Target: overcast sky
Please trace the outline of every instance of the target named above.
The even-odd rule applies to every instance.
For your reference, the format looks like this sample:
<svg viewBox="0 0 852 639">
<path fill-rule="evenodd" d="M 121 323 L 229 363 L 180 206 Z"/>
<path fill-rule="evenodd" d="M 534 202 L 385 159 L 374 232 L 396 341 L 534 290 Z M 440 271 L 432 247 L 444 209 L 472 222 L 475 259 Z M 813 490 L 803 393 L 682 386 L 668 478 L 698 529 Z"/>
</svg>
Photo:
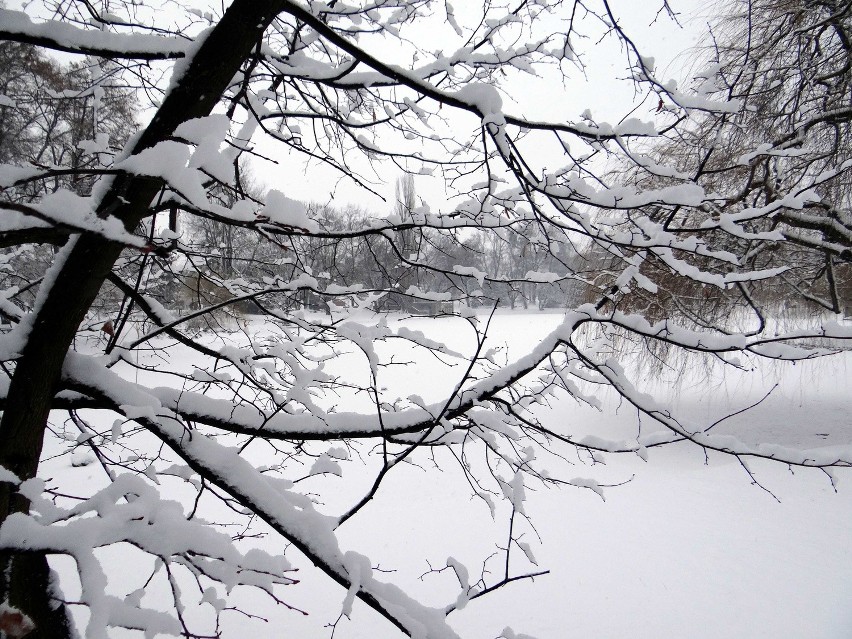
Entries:
<svg viewBox="0 0 852 639">
<path fill-rule="evenodd" d="M 564 86 L 556 75 L 539 78 L 515 79 L 504 88 L 504 110 L 530 118 L 554 121 L 577 120 L 587 108 L 598 122 L 617 122 L 645 100 L 632 117 L 653 121 L 657 101 L 635 93 L 634 85 L 624 79 L 627 74 L 626 57 L 614 37 L 595 43 L 596 38 L 578 41 L 586 67 L 585 77 L 579 70 L 564 67 L 571 72 L 570 85 Z M 610 4 L 624 28 L 645 56 L 655 57 L 659 76 L 664 79 L 675 78 L 683 82 L 683 66 L 690 63 L 694 56 L 679 55 L 695 45 L 706 30 L 707 18 L 712 10 L 698 0 L 670 0 L 670 4 L 679 14 L 680 27 L 664 13 L 656 15 L 661 5 L 654 1 L 611 0 Z M 276 146 L 261 143 L 260 149 L 280 160 L 278 166 L 260 161 L 253 161 L 253 168 L 260 182 L 285 192 L 288 196 L 305 201 L 331 202 L 339 208 L 351 203 L 365 208 L 378 215 L 385 215 L 393 206 L 395 180 L 401 173 L 389 163 L 381 175 L 386 184 L 376 189 L 388 199 L 386 203 L 330 172 L 313 166 L 305 173 L 298 159 L 295 163 L 276 150 Z M 428 202 L 433 210 L 446 212 L 454 208 L 438 179 L 417 177 L 415 185 L 418 195 Z M 468 136 L 471 130 L 460 130 L 460 135 Z M 447 51 L 456 45 L 447 43 Z M 542 158 L 542 165 L 547 167 L 547 160 Z M 437 42 L 431 48 L 441 48 Z M 551 169 L 559 165 L 551 163 Z"/>
<path fill-rule="evenodd" d="M 503 87 L 505 111 L 532 119 L 555 121 L 577 121 L 587 108 L 598 122 L 617 122 L 639 105 L 631 117 L 654 121 L 656 100 L 635 93 L 635 85 L 623 79 L 627 76 L 626 56 L 616 39 L 611 37 L 598 42 L 594 22 L 579 25 L 590 35 L 587 39 L 573 39 L 585 65 L 585 74 L 565 64 L 562 71 L 568 71 L 569 83 L 563 86 L 561 77 L 555 73 L 538 78 L 515 77 Z M 341 208 L 351 203 L 362 207 L 377 215 L 386 215 L 393 207 L 395 182 L 400 173 L 393 164 L 382 165 L 375 189 L 387 198 L 385 202 L 334 173 L 315 164 L 305 169 L 302 157 L 288 154 L 282 146 L 263 141 L 260 135 L 254 140 L 260 152 L 277 160 L 278 164 L 256 160 L 251 163 L 259 185 L 279 190 L 289 197 L 303 201 L 331 202 Z M 695 56 L 681 55 L 696 44 L 705 32 L 707 19 L 714 10 L 698 0 L 669 0 L 669 4 L 678 14 L 679 26 L 663 12 L 658 15 L 662 0 L 609 0 L 623 27 L 645 55 L 656 58 L 659 78 L 684 80 L 683 66 Z M 418 195 L 426 201 L 434 211 L 451 211 L 455 206 L 444 191 L 441 179 L 418 177 L 415 184 Z M 441 41 L 442 37 L 432 26 L 421 29 L 411 28 L 407 37 L 425 36 L 429 50 L 452 50 L 460 44 L 457 39 Z M 185 16 L 173 8 L 155 13 L 164 27 L 186 22 Z M 455 3 L 459 22 L 464 22 L 464 9 L 477 6 L 474 0 Z M 479 123 L 468 117 L 458 133 L 467 138 Z M 540 166 L 560 167 L 560 159 L 541 157 Z M 28 13 L 39 16 L 39 3 L 28 3 Z M 7 7 L 21 9 L 21 0 L 8 0 Z M 199 6 L 215 4 L 202 0 L 188 5 Z M 405 66 L 393 53 L 390 60 Z M 595 7 L 599 0 L 592 0 L 588 6 Z"/>
</svg>

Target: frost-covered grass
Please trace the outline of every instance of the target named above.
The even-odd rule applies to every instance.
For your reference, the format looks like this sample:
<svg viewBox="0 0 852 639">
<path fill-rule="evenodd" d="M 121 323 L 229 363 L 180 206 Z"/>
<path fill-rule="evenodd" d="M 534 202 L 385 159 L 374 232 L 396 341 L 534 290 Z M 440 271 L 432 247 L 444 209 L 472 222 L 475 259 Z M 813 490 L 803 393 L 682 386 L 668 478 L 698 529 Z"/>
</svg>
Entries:
<svg viewBox="0 0 852 639">
<path fill-rule="evenodd" d="M 522 531 L 538 567 L 515 548 L 511 557 L 513 572 L 549 569 L 551 574 L 510 584 L 450 615 L 451 623 L 464 638 L 495 639 L 506 626 L 538 638 L 704 637 L 839 638 L 852 636 L 852 483 L 849 471 L 836 471 L 837 491 L 822 471 L 796 470 L 761 460 L 747 464 L 760 487 L 735 459 L 684 443 L 650 450 L 646 461 L 635 455 L 572 455 L 545 460 L 555 477 L 621 485 L 604 490 L 605 501 L 594 491 L 571 486 L 555 489 L 528 483 L 525 508 L 535 528 L 519 518 L 514 532 Z M 446 452 L 424 452 L 396 470 L 371 504 L 339 529 L 342 548 L 364 554 L 393 574 L 382 575 L 428 605 L 443 606 L 456 600 L 460 581 L 453 570 L 426 574 L 451 562 L 465 566 L 472 584 L 484 568 L 497 576 L 503 567 L 509 510 L 499 504 L 493 516 L 485 501 L 473 498 L 465 478 Z M 651 373 L 625 356 L 625 368 L 638 371 L 637 386 L 672 406 L 677 415 L 704 426 L 764 399 L 756 407 L 720 422 L 714 429 L 750 444 L 775 443 L 794 448 L 852 445 L 852 357 L 847 354 L 833 359 L 782 365 L 751 360 L 740 362 L 749 372 L 706 366 Z M 301 583 L 281 590 L 285 602 L 308 612 L 307 616 L 260 603 L 268 623 L 233 612 L 223 615 L 223 636 L 328 638 L 347 593 L 316 572 L 295 550 L 289 553 Z M 570 424 L 575 432 L 608 439 L 634 438 L 638 427 L 654 430 L 610 392 L 600 392 L 601 411 L 565 398 L 541 408 L 540 419 Z M 426 402 L 438 401 L 455 381 L 437 358 L 415 356 L 397 341 L 380 347 L 381 358 L 398 348 L 396 365 L 378 371 L 385 398 L 416 396 Z M 366 490 L 372 477 L 365 471 L 377 468 L 368 446 L 357 446 L 342 476 L 309 476 L 297 484 L 299 490 L 316 496 L 321 510 L 337 514 Z M 558 313 L 505 313 L 496 315 L 488 339 L 497 360 L 516 358 L 559 323 Z M 129 548 L 117 547 L 104 554 L 115 595 L 122 597 L 143 587 L 151 565 Z M 462 320 L 412 318 L 405 325 L 462 352 L 469 350 L 472 334 Z M 350 619 L 339 622 L 333 637 L 394 637 L 397 631 L 358 601 Z M 72 466 L 73 456 L 65 455 L 45 463 L 41 475 L 87 482 L 102 482 L 97 464 Z M 364 356 L 354 352 L 340 356 L 328 369 L 342 375 L 351 374 Z M 191 495 L 177 480 L 161 475 L 161 490 L 166 496 L 188 500 Z M 357 396 L 323 399 L 346 408 L 368 407 L 369 399 Z M 74 597 L 73 564 L 58 561 L 67 595 Z M 281 553 L 281 542 L 272 537 L 246 539 L 246 544 Z M 229 512 L 219 504 L 207 503 L 206 518 L 227 522 Z M 150 605 L 164 594 L 162 582 L 148 584 L 144 601 Z M 277 460 L 259 447 L 251 461 L 272 464 Z M 234 590 L 235 603 L 249 595 L 256 609 L 260 594 Z M 252 321 L 247 333 L 268 333 L 268 327 Z"/>
</svg>

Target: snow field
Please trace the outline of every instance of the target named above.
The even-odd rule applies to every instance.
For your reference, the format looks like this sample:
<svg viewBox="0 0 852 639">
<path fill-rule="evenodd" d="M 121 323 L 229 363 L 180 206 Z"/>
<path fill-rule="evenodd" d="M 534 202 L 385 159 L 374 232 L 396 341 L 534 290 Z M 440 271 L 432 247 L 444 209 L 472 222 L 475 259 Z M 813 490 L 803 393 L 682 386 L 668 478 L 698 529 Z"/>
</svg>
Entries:
<svg viewBox="0 0 852 639">
<path fill-rule="evenodd" d="M 515 523 L 538 565 L 533 565 L 515 546 L 510 565 L 515 574 L 547 569 L 550 574 L 509 584 L 448 617 L 462 638 L 493 639 L 507 628 L 536 637 L 695 637 L 840 638 L 852 635 L 852 498 L 846 470 L 835 471 L 838 493 L 825 474 L 759 460 L 747 462 L 760 488 L 735 459 L 685 444 L 649 449 L 647 462 L 635 454 L 590 456 L 585 452 L 546 460 L 552 476 L 624 485 L 604 489 L 605 502 L 594 491 L 568 486 L 556 490 L 527 481 L 525 509 L 535 527 L 518 517 Z M 509 512 L 505 503 L 497 505 L 494 518 L 484 501 L 473 497 L 461 471 L 444 450 L 422 451 L 394 470 L 373 501 L 357 516 L 338 529 L 342 547 L 371 557 L 374 569 L 395 571 L 381 575 L 427 605 L 441 607 L 455 602 L 460 591 L 457 571 L 423 574 L 453 564 L 465 567 L 473 584 L 485 566 L 493 578 L 502 570 Z M 654 376 L 640 367 L 638 386 L 673 405 L 675 413 L 703 425 L 756 402 L 778 383 L 768 398 L 753 409 L 725 420 L 715 428 L 749 443 L 773 442 L 799 448 L 852 444 L 852 401 L 849 394 L 849 355 L 839 358 L 781 366 L 749 361 L 758 370 L 748 375 L 731 370 L 707 380 L 695 369 Z M 223 636 L 328 638 L 347 595 L 292 550 L 286 553 L 301 583 L 281 589 L 281 598 L 309 615 L 265 605 L 256 591 L 234 590 L 229 605 L 250 602 L 269 622 L 232 612 L 223 614 Z M 439 400 L 458 379 L 435 358 L 392 340 L 377 346 L 378 361 L 418 362 L 378 368 L 378 384 L 388 398 L 416 396 L 428 403 Z M 370 445 L 360 444 L 340 464 L 343 476 L 319 475 L 302 478 L 296 489 L 317 497 L 319 511 L 339 514 L 367 489 L 378 466 Z M 565 398 L 542 409 L 541 419 L 570 425 L 572 432 L 619 440 L 637 436 L 637 414 L 605 392 L 601 412 Z M 119 598 L 135 592 L 150 606 L 168 608 L 167 587 L 160 578 L 145 584 L 153 562 L 123 544 L 98 553 L 110 579 L 108 589 Z M 560 315 L 544 313 L 502 313 L 495 316 L 486 347 L 500 347 L 493 357 L 513 360 L 559 323 Z M 403 324 L 463 353 L 469 353 L 472 333 L 462 320 L 413 318 Z M 333 637 L 394 637 L 396 630 L 356 600 L 351 619 L 339 622 Z M 104 482 L 97 464 L 72 467 L 70 455 L 45 461 L 41 475 L 82 487 Z M 177 479 L 157 474 L 163 498 L 180 500 L 188 512 L 194 494 Z M 330 372 L 350 374 L 367 360 L 355 351 L 331 362 Z M 229 513 L 222 503 L 205 497 L 201 505 L 204 519 L 227 523 Z M 188 616 L 202 614 L 217 596 L 186 591 Z M 73 561 L 56 561 L 67 597 L 76 597 Z M 281 540 L 269 535 L 244 542 L 276 554 L 286 551 Z M 266 447 L 246 451 L 255 465 L 278 462 Z M 348 408 L 369 409 L 369 399 L 359 396 L 334 399 Z M 48 456 L 70 448 L 69 442 L 53 443 Z M 658 427 L 642 422 L 643 434 Z M 172 348 L 171 358 L 181 358 L 180 348 Z M 269 330 L 253 323 L 248 332 Z"/>
</svg>

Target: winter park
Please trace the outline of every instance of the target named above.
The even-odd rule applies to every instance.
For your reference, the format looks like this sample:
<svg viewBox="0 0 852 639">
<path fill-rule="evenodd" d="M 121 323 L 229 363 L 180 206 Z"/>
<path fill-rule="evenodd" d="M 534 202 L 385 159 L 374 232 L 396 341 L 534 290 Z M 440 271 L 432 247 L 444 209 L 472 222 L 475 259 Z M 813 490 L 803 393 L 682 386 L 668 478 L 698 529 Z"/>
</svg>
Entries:
<svg viewBox="0 0 852 639">
<path fill-rule="evenodd" d="M 238 0 L 218 2 L 123 0 L 0 0 L 0 638 L 319 638 L 508 639 L 719 637 L 840 639 L 852 636 L 852 6 L 837 0 L 653 0 L 456 0 Z"/>
</svg>

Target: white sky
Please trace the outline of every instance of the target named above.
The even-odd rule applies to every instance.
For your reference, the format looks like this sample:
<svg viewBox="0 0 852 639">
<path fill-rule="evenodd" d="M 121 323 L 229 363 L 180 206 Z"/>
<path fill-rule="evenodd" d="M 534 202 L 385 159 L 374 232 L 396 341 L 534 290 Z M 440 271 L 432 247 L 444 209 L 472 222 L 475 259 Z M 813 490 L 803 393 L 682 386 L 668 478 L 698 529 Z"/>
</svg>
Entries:
<svg viewBox="0 0 852 639">
<path fill-rule="evenodd" d="M 613 36 L 598 42 L 595 35 L 584 40 L 574 38 L 573 42 L 585 64 L 585 74 L 566 64 L 563 69 L 569 73 L 569 83 L 563 86 L 561 77 L 555 73 L 538 78 L 516 76 L 504 87 L 504 111 L 533 119 L 555 121 L 576 121 L 587 108 L 597 121 L 615 123 L 632 111 L 648 95 L 636 95 L 633 83 L 627 80 L 626 56 Z M 254 141 L 259 152 L 276 160 L 278 164 L 256 160 L 250 162 L 257 181 L 263 186 L 280 190 L 289 197 L 303 201 L 332 202 L 338 209 L 354 203 L 377 215 L 385 215 L 393 208 L 395 183 L 401 172 L 389 162 L 379 167 L 381 185 L 373 185 L 388 201 L 384 202 L 332 171 L 314 163 L 306 169 L 303 157 L 288 153 L 282 145 L 262 140 L 259 135 Z M 696 44 L 706 30 L 706 20 L 713 10 L 698 0 L 669 0 L 669 4 L 679 15 L 680 27 L 663 12 L 658 15 L 663 0 L 610 0 L 610 5 L 621 24 L 645 56 L 654 57 L 657 62 L 658 76 L 662 79 L 675 78 L 683 82 L 682 67 L 693 59 L 681 54 Z M 448 211 L 454 208 L 439 178 L 417 177 L 415 184 L 418 195 L 435 211 Z M 163 27 L 186 21 L 185 14 L 174 9 L 161 11 Z M 656 101 L 652 99 L 641 105 L 631 116 L 653 121 Z M 423 32 L 427 36 L 430 49 L 442 49 L 442 37 L 428 26 Z M 460 22 L 464 24 L 463 7 L 475 7 L 474 0 L 457 0 L 456 13 Z M 467 139 L 479 124 L 474 118 L 466 118 L 470 128 L 459 127 L 459 135 Z M 541 167 L 561 167 L 561 159 L 540 157 Z M 39 3 L 27 3 L 30 15 L 39 15 Z M 443 43 L 444 50 L 452 50 L 459 43 L 448 38 Z M 21 0 L 8 0 L 7 7 L 21 9 Z M 595 31 L 596 25 L 583 22 L 579 29 Z M 208 6 L 220 3 L 203 0 L 190 5 Z M 421 36 L 419 31 L 408 32 L 409 37 Z M 598 0 L 590 0 L 589 7 L 597 7 Z"/>
<path fill-rule="evenodd" d="M 579 70 L 565 66 L 571 75 L 569 86 L 562 86 L 560 77 L 514 78 L 504 93 L 504 111 L 534 119 L 557 121 L 576 120 L 588 108 L 596 120 L 615 123 L 626 115 L 648 95 L 636 95 L 633 83 L 623 79 L 627 76 L 626 57 L 613 37 L 598 43 L 590 37 L 587 41 L 575 41 L 586 65 L 585 77 Z M 655 57 L 660 79 L 676 78 L 683 83 L 682 70 L 693 58 L 680 54 L 696 44 L 706 30 L 707 4 L 694 0 L 670 0 L 670 6 L 679 13 L 680 27 L 663 12 L 655 21 L 662 1 L 611 0 L 610 5 L 621 24 L 645 56 Z M 290 158 L 274 145 L 261 143 L 259 149 L 277 159 L 280 165 L 259 161 L 251 163 L 257 178 L 268 187 L 281 190 L 294 199 L 305 201 L 331 202 L 340 209 L 350 203 L 360 206 L 379 216 L 390 212 L 393 205 L 395 182 L 400 173 L 390 162 L 382 167 L 383 187 L 376 188 L 388 199 L 386 203 L 330 171 L 312 165 L 306 173 L 300 158 Z M 453 208 L 440 179 L 417 176 L 415 183 L 417 193 L 435 211 L 447 211 Z M 631 116 L 653 121 L 657 100 L 649 100 Z M 549 165 L 551 169 L 561 165 L 560 159 L 554 157 Z M 470 136 L 470 129 L 458 131 L 462 137 Z M 542 167 L 548 166 L 548 161 L 542 157 Z M 478 126 L 477 122 L 470 120 L 472 126 Z"/>
</svg>

